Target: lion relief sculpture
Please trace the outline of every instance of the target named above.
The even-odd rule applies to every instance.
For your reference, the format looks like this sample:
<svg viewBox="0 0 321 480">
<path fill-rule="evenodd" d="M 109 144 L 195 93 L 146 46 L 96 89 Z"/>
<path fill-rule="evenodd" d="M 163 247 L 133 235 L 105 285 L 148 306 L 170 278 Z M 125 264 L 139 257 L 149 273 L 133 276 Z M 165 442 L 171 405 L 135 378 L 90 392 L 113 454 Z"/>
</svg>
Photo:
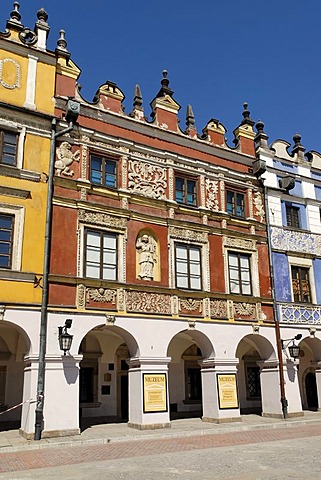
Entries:
<svg viewBox="0 0 321 480">
<path fill-rule="evenodd" d="M 75 172 L 68 167 L 75 161 L 79 162 L 80 152 L 78 149 L 74 154 L 71 150 L 71 145 L 65 141 L 57 148 L 56 152 L 57 156 L 57 160 L 55 162 L 55 174 L 59 176 L 62 175 L 73 176 Z"/>
</svg>

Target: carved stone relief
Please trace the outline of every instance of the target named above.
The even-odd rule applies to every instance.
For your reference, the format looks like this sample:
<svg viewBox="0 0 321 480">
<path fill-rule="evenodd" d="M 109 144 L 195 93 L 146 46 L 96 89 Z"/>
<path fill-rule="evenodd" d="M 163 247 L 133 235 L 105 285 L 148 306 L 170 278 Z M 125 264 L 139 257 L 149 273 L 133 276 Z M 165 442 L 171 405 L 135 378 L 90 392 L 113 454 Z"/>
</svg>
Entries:
<svg viewBox="0 0 321 480">
<path fill-rule="evenodd" d="M 127 291 L 126 296 L 127 311 L 147 313 L 171 314 L 171 299 L 170 295 L 163 294 L 159 294 L 143 292 Z"/>
<path fill-rule="evenodd" d="M 210 316 L 213 317 L 222 318 L 226 318 L 228 317 L 227 306 L 227 302 L 223 300 L 211 300 L 210 303 Z"/>
<path fill-rule="evenodd" d="M 256 245 L 254 240 L 240 238 L 238 237 L 230 237 L 224 236 L 223 239 L 223 244 L 225 247 L 229 247 L 238 249 L 247 250 L 254 250 L 256 249 Z"/>
<path fill-rule="evenodd" d="M 82 209 L 78 210 L 78 220 L 82 222 L 87 223 L 115 228 L 124 230 L 127 226 L 127 220 L 124 218 L 116 217 L 106 214 L 97 212 L 93 212 Z"/>
<path fill-rule="evenodd" d="M 79 162 L 80 154 L 80 149 L 73 153 L 71 150 L 71 144 L 65 141 L 56 149 L 57 160 L 55 162 L 55 174 L 59 176 L 61 175 L 70 176 L 74 176 L 74 171 L 70 169 L 70 165 L 75 161 Z"/>
<path fill-rule="evenodd" d="M 0 85 L 5 88 L 12 90 L 20 87 L 20 81 L 21 77 L 20 72 L 20 67 L 19 63 L 12 59 L 8 58 L 0 60 Z"/>
<path fill-rule="evenodd" d="M 218 194 L 218 182 L 216 181 L 211 180 L 207 177 L 205 181 L 206 193 L 206 207 L 211 210 L 214 211 L 218 211 L 219 209 Z"/>
<path fill-rule="evenodd" d="M 128 188 L 131 192 L 140 194 L 150 198 L 161 199 L 165 198 L 166 195 L 167 181 L 166 169 L 143 162 L 131 160 L 128 163 Z"/>
<path fill-rule="evenodd" d="M 116 303 L 116 299 L 117 291 L 115 290 L 100 288 L 87 288 L 86 291 L 86 297 L 88 301 L 93 300 L 91 301 L 105 303 L 110 303 L 114 304 Z"/>
<path fill-rule="evenodd" d="M 179 309 L 182 310 L 182 309 L 186 310 L 190 312 L 197 312 L 201 313 L 202 311 L 202 300 L 199 300 L 191 298 L 182 298 L 180 299 L 179 300 Z"/>
<path fill-rule="evenodd" d="M 255 191 L 253 200 L 254 210 L 254 215 L 259 217 L 262 223 L 265 217 L 265 212 L 264 205 L 262 200 L 262 196 L 260 192 L 256 192 Z"/>
<path fill-rule="evenodd" d="M 255 305 L 243 302 L 244 303 L 234 303 L 234 316 L 252 316 L 255 314 L 256 308 L 255 310 Z"/>
<path fill-rule="evenodd" d="M 85 285 L 81 284 L 80 283 L 77 287 L 77 304 L 78 308 L 85 308 L 86 304 L 86 290 Z"/>
<path fill-rule="evenodd" d="M 190 230 L 172 226 L 170 226 L 169 229 L 169 235 L 170 237 L 182 240 L 188 240 L 202 243 L 206 243 L 208 240 L 208 236 L 207 232 L 199 232 L 194 230 Z"/>
<path fill-rule="evenodd" d="M 138 237 L 136 244 L 136 250 L 138 255 L 138 259 L 139 271 L 137 277 L 144 280 L 154 280 L 154 269 L 155 263 L 157 263 L 156 242 L 152 236 L 145 233 Z"/>
</svg>

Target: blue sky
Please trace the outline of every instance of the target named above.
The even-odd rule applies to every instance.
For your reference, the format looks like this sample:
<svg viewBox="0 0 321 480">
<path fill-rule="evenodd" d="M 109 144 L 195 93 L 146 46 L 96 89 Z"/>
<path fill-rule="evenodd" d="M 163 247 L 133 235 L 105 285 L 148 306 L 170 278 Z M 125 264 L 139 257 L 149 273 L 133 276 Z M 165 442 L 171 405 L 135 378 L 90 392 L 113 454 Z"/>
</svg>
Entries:
<svg viewBox="0 0 321 480">
<path fill-rule="evenodd" d="M 307 150 L 321 151 L 321 32 L 320 24 L 321 8 L 320 0 L 270 0 L 266 1 L 248 0 L 204 0 L 200 3 L 189 0 L 90 0 L 20 0 L 20 11 L 23 25 L 33 27 L 38 9 L 44 6 L 49 15 L 48 22 L 51 28 L 48 44 L 50 49 L 54 50 L 61 28 L 65 29 L 68 47 L 73 59 L 82 70 L 80 81 L 84 97 L 91 101 L 99 86 L 108 79 L 116 82 L 125 95 L 126 112 L 130 112 L 135 84 L 140 83 L 144 101 L 145 115 L 150 116 L 150 103 L 158 91 L 163 69 L 167 69 L 175 100 L 183 107 L 180 112 L 181 126 L 184 130 L 187 103 L 192 105 L 196 119 L 196 127 L 200 132 L 212 117 L 219 119 L 227 129 L 228 143 L 232 142 L 233 132 L 242 119 L 243 102 L 247 100 L 253 120 L 263 119 L 270 141 L 282 138 L 292 143 L 293 134 L 298 131 Z M 12 9 L 13 1 L 1 0 L 0 18 L 2 31 Z"/>
</svg>

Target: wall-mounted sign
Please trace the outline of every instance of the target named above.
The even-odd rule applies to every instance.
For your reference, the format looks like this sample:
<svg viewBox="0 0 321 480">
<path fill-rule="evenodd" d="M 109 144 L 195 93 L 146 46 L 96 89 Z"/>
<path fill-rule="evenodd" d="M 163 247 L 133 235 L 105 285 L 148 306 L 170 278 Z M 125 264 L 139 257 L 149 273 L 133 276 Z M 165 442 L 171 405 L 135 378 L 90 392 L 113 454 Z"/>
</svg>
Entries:
<svg viewBox="0 0 321 480">
<path fill-rule="evenodd" d="M 144 403 L 143 407 L 144 413 L 148 413 L 167 412 L 167 388 L 166 373 L 143 373 L 143 385 Z"/>
<path fill-rule="evenodd" d="M 238 396 L 237 389 L 236 374 L 217 374 L 217 383 L 219 402 L 219 409 L 233 409 L 238 408 Z"/>
</svg>

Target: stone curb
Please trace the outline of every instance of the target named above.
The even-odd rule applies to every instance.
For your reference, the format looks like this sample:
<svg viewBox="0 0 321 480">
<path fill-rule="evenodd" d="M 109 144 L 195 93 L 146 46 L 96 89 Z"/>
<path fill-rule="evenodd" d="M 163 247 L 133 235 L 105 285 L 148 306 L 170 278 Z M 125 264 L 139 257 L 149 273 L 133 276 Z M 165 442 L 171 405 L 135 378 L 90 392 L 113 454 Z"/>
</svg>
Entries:
<svg viewBox="0 0 321 480">
<path fill-rule="evenodd" d="M 106 438 L 102 438 L 82 439 L 78 437 L 72 437 L 72 439 L 58 441 L 54 443 L 39 443 L 35 442 L 11 446 L 0 446 L 0 453 L 11 453 L 25 451 L 39 450 L 49 448 L 59 448 L 75 446 L 89 446 L 102 445 L 116 443 L 129 443 L 135 441 L 146 441 L 198 436 L 209 435 L 218 435 L 228 433 L 261 430 L 279 429 L 288 428 L 312 424 L 321 424 L 321 420 L 285 420 L 284 422 L 276 423 L 243 425 L 223 426 L 204 430 L 178 431 L 173 431 L 167 430 L 167 433 L 158 433 L 128 436 L 118 436 Z"/>
</svg>

